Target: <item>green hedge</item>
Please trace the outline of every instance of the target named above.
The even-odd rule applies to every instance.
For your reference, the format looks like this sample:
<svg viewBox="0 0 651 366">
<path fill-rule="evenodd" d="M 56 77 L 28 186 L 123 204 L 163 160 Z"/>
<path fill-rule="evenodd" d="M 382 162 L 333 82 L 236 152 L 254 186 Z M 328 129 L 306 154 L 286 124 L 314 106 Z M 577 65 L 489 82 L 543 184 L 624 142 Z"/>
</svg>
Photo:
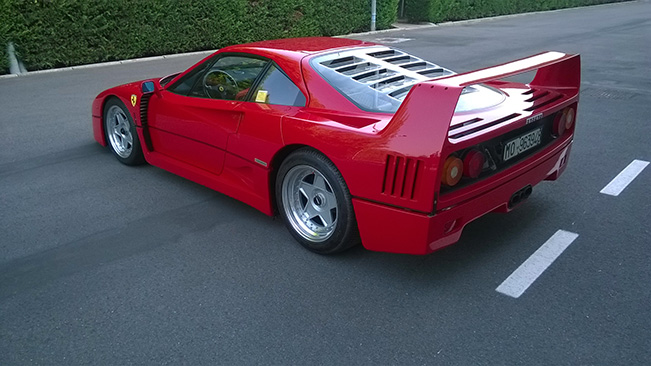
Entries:
<svg viewBox="0 0 651 366">
<path fill-rule="evenodd" d="M 493 16 L 536 11 L 549 10 L 581 6 L 627 1 L 630 0 L 405 0 L 405 16 L 411 21 L 418 22 L 420 21 L 439 22 L 470 19 Z"/>
<path fill-rule="evenodd" d="M 7 73 L 9 68 L 6 51 L 7 42 L 14 42 L 18 55 L 28 70 L 35 70 L 148 56 L 219 48 L 227 45 L 258 40 L 290 37 L 343 34 L 368 30 L 370 21 L 370 0 L 0 0 L 0 74 Z M 615 0 L 405 0 L 405 13 L 409 20 L 438 22 L 623 1 Z M 396 19 L 399 0 L 378 0 L 377 29 L 388 28 Z"/>
<path fill-rule="evenodd" d="M 7 42 L 14 41 L 18 55 L 28 70 L 34 70 L 157 55 L 219 48 L 227 45 L 259 40 L 302 36 L 335 35 L 368 30 L 370 26 L 370 0 L 92 0 L 0 0 L 0 73 L 7 73 L 9 68 L 6 52 Z M 396 20 L 398 0 L 378 0 L 377 29 L 388 28 Z"/>
</svg>

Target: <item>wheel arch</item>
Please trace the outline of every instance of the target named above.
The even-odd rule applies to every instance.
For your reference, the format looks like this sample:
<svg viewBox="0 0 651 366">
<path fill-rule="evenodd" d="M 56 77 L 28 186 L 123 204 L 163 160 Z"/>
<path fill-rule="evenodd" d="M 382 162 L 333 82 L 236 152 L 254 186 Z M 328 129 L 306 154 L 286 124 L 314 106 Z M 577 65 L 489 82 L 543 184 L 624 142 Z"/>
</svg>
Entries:
<svg viewBox="0 0 651 366">
<path fill-rule="evenodd" d="M 332 162 L 339 171 L 339 169 L 333 160 L 326 154 L 322 151 L 312 146 L 304 144 L 291 144 L 285 146 L 276 152 L 271 161 L 269 168 L 269 187 L 268 187 L 271 206 L 273 214 L 274 215 L 278 214 L 278 209 L 277 205 L 275 188 L 278 171 L 284 160 L 294 152 L 301 149 L 309 149 L 323 155 L 325 157 Z"/>
<path fill-rule="evenodd" d="M 346 181 L 341 171 L 334 160 L 320 149 L 304 144 L 291 144 L 284 147 L 277 152 L 272 159 L 270 167 L 269 191 L 273 215 L 279 215 L 294 238 L 302 245 L 309 250 L 321 254 L 331 254 L 338 253 L 360 243 L 359 230 L 357 223 L 351 195 Z M 287 213 L 287 207 L 291 206 L 281 197 L 286 197 L 285 186 L 278 185 L 279 172 L 287 172 L 290 180 L 296 178 L 291 172 L 298 167 L 296 159 L 288 167 L 283 167 L 284 162 L 291 159 L 294 153 L 298 153 L 299 164 L 305 164 L 312 165 L 312 173 L 323 176 L 331 187 L 332 195 L 337 197 L 334 202 L 343 199 L 336 204 L 336 219 L 339 224 L 335 227 L 321 219 L 321 224 L 325 227 L 331 227 L 330 232 L 320 240 L 315 240 L 316 234 L 308 229 L 308 237 L 303 229 L 299 229 L 295 224 L 295 215 Z M 302 170 L 311 168 L 301 165 Z M 291 212 L 295 212 L 294 208 L 290 208 Z"/>
<path fill-rule="evenodd" d="M 137 117 L 132 109 L 118 95 L 108 94 L 97 99 L 97 106 L 99 110 L 96 123 L 98 131 L 105 143 L 121 163 L 128 165 L 139 165 L 146 162 L 142 148 L 142 142 L 136 121 Z M 132 138 L 132 149 L 126 157 L 119 154 L 109 138 L 110 133 L 106 128 L 106 109 L 109 104 L 117 107 L 125 113 L 129 124 L 129 134 Z"/>
<path fill-rule="evenodd" d="M 104 118 L 106 104 L 112 99 L 116 99 L 124 103 L 116 94 L 107 94 L 97 101 L 97 109 L 95 109 L 94 113 L 96 120 L 97 125 L 96 127 L 100 133 L 96 138 L 102 146 L 107 147 L 108 145 L 108 141 L 106 135 L 105 123 Z"/>
</svg>

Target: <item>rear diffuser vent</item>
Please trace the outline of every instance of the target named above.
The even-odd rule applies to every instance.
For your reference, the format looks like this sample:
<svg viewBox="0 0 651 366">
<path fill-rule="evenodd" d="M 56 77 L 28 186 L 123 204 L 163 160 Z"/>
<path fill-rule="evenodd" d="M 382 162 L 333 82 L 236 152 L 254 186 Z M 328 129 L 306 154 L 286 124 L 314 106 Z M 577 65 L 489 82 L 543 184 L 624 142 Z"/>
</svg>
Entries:
<svg viewBox="0 0 651 366">
<path fill-rule="evenodd" d="M 382 185 L 382 193 L 396 197 L 411 199 L 413 200 L 417 189 L 417 181 L 423 167 L 422 161 L 413 158 L 391 155 L 387 155 L 383 184 Z"/>
</svg>

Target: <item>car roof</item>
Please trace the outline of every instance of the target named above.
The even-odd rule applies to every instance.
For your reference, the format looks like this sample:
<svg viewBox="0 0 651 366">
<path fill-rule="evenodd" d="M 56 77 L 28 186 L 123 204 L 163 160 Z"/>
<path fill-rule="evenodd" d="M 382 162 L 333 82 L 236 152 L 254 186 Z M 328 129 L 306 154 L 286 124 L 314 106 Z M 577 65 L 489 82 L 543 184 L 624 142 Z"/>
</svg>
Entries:
<svg viewBox="0 0 651 366">
<path fill-rule="evenodd" d="M 357 40 L 342 38 L 320 37 L 304 37 L 302 38 L 292 38 L 261 41 L 244 44 L 229 46 L 222 49 L 223 51 L 236 52 L 240 51 L 245 52 L 255 49 L 263 49 L 277 53 L 294 53 L 301 54 L 301 57 L 307 54 L 319 53 L 336 49 L 354 47 L 375 45 L 374 43 Z"/>
<path fill-rule="evenodd" d="M 304 37 L 273 40 L 234 45 L 222 48 L 217 53 L 239 53 L 252 54 L 272 59 L 299 88 L 309 99 L 309 105 L 318 105 L 327 109 L 347 110 L 353 112 L 360 112 L 359 108 L 338 92 L 326 81 L 320 77 L 312 77 L 317 73 L 310 68 L 302 69 L 302 62 L 304 58 L 340 50 L 349 50 L 362 47 L 377 46 L 375 43 L 343 38 L 317 37 Z M 306 79 L 310 79 L 311 89 L 308 93 Z"/>
</svg>

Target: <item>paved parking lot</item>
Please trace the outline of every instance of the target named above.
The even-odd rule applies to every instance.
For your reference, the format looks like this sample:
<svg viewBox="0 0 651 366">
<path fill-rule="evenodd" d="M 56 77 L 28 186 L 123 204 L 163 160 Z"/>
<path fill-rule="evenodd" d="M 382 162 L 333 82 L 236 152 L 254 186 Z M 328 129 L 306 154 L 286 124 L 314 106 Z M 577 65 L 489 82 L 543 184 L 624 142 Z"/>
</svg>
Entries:
<svg viewBox="0 0 651 366">
<path fill-rule="evenodd" d="M 202 57 L 197 55 L 0 79 L 0 365 L 45 364 L 279 364 L 640 365 L 651 364 L 651 234 L 649 230 L 651 162 L 651 71 L 651 2 L 635 2 L 458 23 L 420 29 L 361 35 L 356 38 L 385 42 L 463 73 L 548 50 L 582 54 L 583 72 L 576 137 L 568 168 L 559 181 L 541 183 L 527 202 L 509 215 L 491 214 L 469 225 L 458 244 L 425 257 L 369 252 L 360 247 L 337 256 L 324 257 L 308 252 L 295 243 L 280 221 L 268 217 L 239 202 L 154 167 L 126 167 L 93 141 L 90 123 L 90 104 L 97 93 L 111 86 L 138 79 L 165 75 L 188 67 Z"/>
</svg>

